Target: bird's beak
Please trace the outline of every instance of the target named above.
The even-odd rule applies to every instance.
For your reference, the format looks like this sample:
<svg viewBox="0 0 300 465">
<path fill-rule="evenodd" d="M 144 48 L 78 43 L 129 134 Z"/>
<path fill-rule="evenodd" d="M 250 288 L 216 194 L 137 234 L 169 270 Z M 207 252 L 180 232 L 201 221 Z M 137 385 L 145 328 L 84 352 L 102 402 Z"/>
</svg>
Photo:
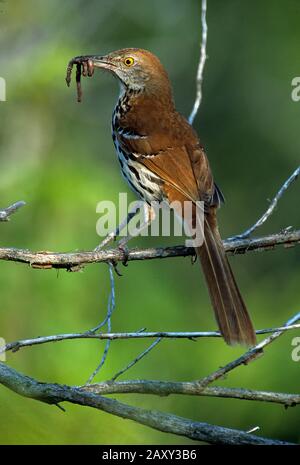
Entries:
<svg viewBox="0 0 300 465">
<path fill-rule="evenodd" d="M 89 62 L 95 67 L 104 69 L 113 70 L 116 66 L 113 64 L 108 56 L 90 55 L 85 55 L 81 56 L 77 56 L 70 61 L 69 66 L 78 65 L 84 64 Z"/>
<path fill-rule="evenodd" d="M 95 55 L 91 56 L 81 57 L 89 60 L 91 60 L 94 66 L 95 67 L 109 70 L 113 70 L 115 67 L 115 66 L 111 61 L 108 56 L 100 56 Z"/>
</svg>

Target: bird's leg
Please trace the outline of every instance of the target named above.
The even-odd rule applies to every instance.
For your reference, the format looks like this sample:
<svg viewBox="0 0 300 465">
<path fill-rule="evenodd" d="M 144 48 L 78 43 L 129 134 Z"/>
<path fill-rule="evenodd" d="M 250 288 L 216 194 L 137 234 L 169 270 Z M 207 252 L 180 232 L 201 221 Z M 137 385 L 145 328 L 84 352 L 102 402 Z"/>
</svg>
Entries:
<svg viewBox="0 0 300 465">
<path fill-rule="evenodd" d="M 121 239 L 118 243 L 118 246 L 122 248 L 134 237 L 140 235 L 142 231 L 146 228 L 154 221 L 156 216 L 154 208 L 145 202 L 142 202 L 142 204 L 139 203 L 139 208 L 141 208 L 142 206 L 143 212 L 143 222 L 126 236 Z"/>
<path fill-rule="evenodd" d="M 100 250 L 106 246 L 114 240 L 119 236 L 121 231 L 128 225 L 131 220 L 137 213 L 141 208 L 144 208 L 144 202 L 136 202 L 134 206 L 129 212 L 127 216 L 119 226 L 113 231 L 107 235 L 104 239 L 94 250 L 96 251 Z"/>
<path fill-rule="evenodd" d="M 156 215 L 154 208 L 149 205 L 145 202 L 142 202 L 142 204 L 139 202 L 140 207 L 143 209 L 143 222 L 139 226 L 139 227 L 134 229 L 130 235 L 130 233 L 126 236 L 121 239 L 118 243 L 118 248 L 123 252 L 123 258 L 122 262 L 124 266 L 127 266 L 128 258 L 128 250 L 127 243 L 134 237 L 138 235 L 154 221 Z"/>
</svg>

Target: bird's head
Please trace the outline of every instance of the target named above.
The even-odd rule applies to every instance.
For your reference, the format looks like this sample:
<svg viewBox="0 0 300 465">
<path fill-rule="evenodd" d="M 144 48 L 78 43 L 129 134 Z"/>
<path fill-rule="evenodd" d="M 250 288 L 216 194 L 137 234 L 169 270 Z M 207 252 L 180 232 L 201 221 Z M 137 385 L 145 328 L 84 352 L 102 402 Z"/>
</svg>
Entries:
<svg viewBox="0 0 300 465">
<path fill-rule="evenodd" d="M 104 56 L 94 55 L 90 55 L 86 57 L 78 57 L 78 58 L 91 60 L 94 67 L 109 71 L 118 78 L 122 86 L 127 90 L 150 93 L 164 94 L 171 97 L 171 88 L 168 76 L 163 66 L 159 60 L 155 55 L 148 51 L 136 48 L 128 48 L 112 52 Z"/>
<path fill-rule="evenodd" d="M 158 88 L 163 85 L 164 87 L 170 83 L 166 72 L 164 68 L 157 57 L 148 51 L 134 48 L 129 48 L 113 52 L 104 56 L 95 56 L 92 58 L 94 66 L 110 71 L 118 78 L 123 86 L 129 89 L 140 91 L 147 90 L 147 88 Z"/>
</svg>

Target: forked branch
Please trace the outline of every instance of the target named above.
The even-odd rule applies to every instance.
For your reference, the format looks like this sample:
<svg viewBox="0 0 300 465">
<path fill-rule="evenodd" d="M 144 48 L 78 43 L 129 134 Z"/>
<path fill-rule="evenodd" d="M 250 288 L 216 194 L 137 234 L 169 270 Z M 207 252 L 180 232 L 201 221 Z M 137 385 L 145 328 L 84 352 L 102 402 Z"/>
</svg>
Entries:
<svg viewBox="0 0 300 465">
<path fill-rule="evenodd" d="M 160 431 L 174 434 L 186 437 L 193 440 L 202 441 L 214 444 L 286 445 L 286 442 L 259 437 L 245 432 L 213 425 L 206 423 L 193 421 L 185 418 L 153 410 L 148 410 L 141 408 L 131 406 L 113 399 L 107 398 L 91 392 L 87 392 L 82 389 L 65 385 L 45 383 L 40 382 L 30 377 L 21 374 L 3 363 L 0 363 L 0 383 L 20 395 L 51 404 L 57 405 L 62 402 L 68 402 L 84 406 L 88 406 L 120 417 L 125 419 L 129 419 L 141 424 Z"/>
</svg>

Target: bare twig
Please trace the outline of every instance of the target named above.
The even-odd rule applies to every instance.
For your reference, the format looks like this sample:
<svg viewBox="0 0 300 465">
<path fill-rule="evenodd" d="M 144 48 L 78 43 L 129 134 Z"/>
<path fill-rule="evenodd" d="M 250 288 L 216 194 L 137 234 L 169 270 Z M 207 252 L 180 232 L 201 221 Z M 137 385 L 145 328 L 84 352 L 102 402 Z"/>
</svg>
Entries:
<svg viewBox="0 0 300 465">
<path fill-rule="evenodd" d="M 110 262 L 109 267 L 110 285 L 111 289 L 108 301 L 108 308 L 106 317 L 104 321 L 90 332 L 95 335 L 95 331 L 99 330 L 104 325 L 107 323 L 108 330 L 110 333 L 112 328 L 111 321 L 112 314 L 115 308 L 115 292 L 114 275 L 114 271 L 113 266 Z M 111 339 L 107 339 L 103 355 L 101 360 L 99 364 L 89 378 L 87 382 L 88 385 L 99 372 L 104 364 L 106 360 L 111 343 Z"/>
<path fill-rule="evenodd" d="M 260 427 L 258 426 L 256 426 L 247 431 L 247 433 L 250 433 L 248 434 L 259 431 L 260 429 Z"/>
<path fill-rule="evenodd" d="M 93 263 L 108 262 L 124 262 L 124 252 L 118 248 L 105 250 L 64 253 L 48 252 L 34 252 L 29 250 L 12 248 L 0 248 L 0 260 L 13 261 L 27 264 L 34 268 L 40 269 L 63 268 L 69 271 L 77 271 L 81 267 Z M 282 245 L 289 247 L 300 243 L 300 230 L 289 231 L 258 238 L 250 239 L 228 239 L 224 240 L 224 246 L 227 253 L 238 254 L 243 254 L 251 251 L 270 250 L 277 246 Z M 195 252 L 193 248 L 182 246 L 172 246 L 174 247 L 139 249 L 130 249 L 128 252 L 128 261 L 157 259 L 179 257 L 194 256 Z"/>
<path fill-rule="evenodd" d="M 0 210 L 0 221 L 9 221 L 11 215 L 17 211 L 17 210 L 26 205 L 27 204 L 23 201 L 19 201 L 2 210 Z"/>
<path fill-rule="evenodd" d="M 231 362 L 217 370 L 211 374 L 198 381 L 200 387 L 205 387 L 219 379 L 224 377 L 228 373 L 242 364 L 246 365 L 252 361 L 252 360 L 256 360 L 259 356 L 263 354 L 263 348 L 270 344 L 285 332 L 281 330 L 278 330 L 269 336 L 252 348 L 246 352 L 240 357 Z M 300 320 L 300 312 L 288 320 L 285 326 L 289 326 L 295 323 Z"/>
<path fill-rule="evenodd" d="M 206 51 L 207 43 L 207 32 L 208 30 L 206 18 L 207 4 L 207 0 L 202 0 L 201 13 L 202 34 L 201 43 L 200 59 L 197 72 L 196 83 L 196 97 L 192 111 L 189 117 L 189 123 L 192 124 L 199 109 L 201 103 L 202 97 L 202 89 L 203 75 L 205 64 L 207 57 Z"/>
<path fill-rule="evenodd" d="M 88 406 L 117 416 L 123 418 L 132 420 L 138 423 L 160 431 L 186 437 L 195 440 L 215 444 L 244 444 L 281 445 L 289 443 L 276 440 L 263 438 L 255 435 L 249 434 L 243 431 L 230 429 L 201 422 L 192 421 L 185 418 L 152 410 L 147 410 L 142 408 L 134 407 L 124 403 L 73 387 L 59 384 L 42 383 L 30 377 L 22 375 L 15 370 L 0 362 L 0 383 L 20 395 L 47 403 L 56 405 L 61 402 L 68 402 L 84 406 Z"/>
<path fill-rule="evenodd" d="M 0 347 L 0 353 L 11 351 L 15 352 L 22 348 L 37 345 L 68 340 L 79 339 L 114 340 L 153 338 L 163 338 L 186 339 L 193 340 L 197 338 L 210 337 L 221 337 L 221 334 L 217 331 L 187 332 L 130 332 L 108 333 L 94 333 L 93 330 L 82 333 L 61 334 L 57 335 L 45 336 L 21 340 L 9 343 L 4 346 Z M 300 323 L 276 328 L 269 328 L 256 331 L 256 335 L 273 333 L 279 331 L 288 331 L 298 329 L 300 329 Z"/>
<path fill-rule="evenodd" d="M 146 349 L 141 353 L 131 362 L 128 365 L 118 372 L 112 377 L 111 381 L 115 381 L 116 379 L 127 371 L 139 361 L 144 357 L 157 345 L 161 342 L 162 338 L 158 338 Z"/>
<path fill-rule="evenodd" d="M 209 386 L 203 389 L 197 381 L 187 382 L 158 381 L 154 380 L 125 380 L 127 381 L 116 382 L 108 381 L 95 384 L 91 384 L 88 386 L 83 386 L 82 389 L 102 395 L 111 394 L 148 394 L 161 396 L 178 395 L 185 395 L 215 397 L 228 398 L 243 400 L 267 402 L 281 404 L 287 407 L 295 406 L 300 404 L 300 394 L 293 394 L 254 390 L 238 388 L 232 388 Z"/>
<path fill-rule="evenodd" d="M 110 288 L 110 294 L 108 300 L 107 308 L 107 312 L 105 317 L 103 321 L 95 327 L 88 331 L 82 334 L 93 337 L 96 333 L 98 331 L 106 325 L 110 321 L 113 311 L 115 307 L 115 289 L 113 271 L 113 266 L 110 262 L 109 264 L 109 268 Z"/>
<path fill-rule="evenodd" d="M 296 181 L 299 176 L 300 172 L 300 165 L 285 182 L 279 190 L 273 199 L 265 213 L 260 217 L 256 223 L 244 232 L 240 234 L 229 239 L 229 240 L 242 239 L 248 238 L 254 231 L 264 224 L 267 219 L 271 216 L 281 198 L 293 182 Z"/>
</svg>

